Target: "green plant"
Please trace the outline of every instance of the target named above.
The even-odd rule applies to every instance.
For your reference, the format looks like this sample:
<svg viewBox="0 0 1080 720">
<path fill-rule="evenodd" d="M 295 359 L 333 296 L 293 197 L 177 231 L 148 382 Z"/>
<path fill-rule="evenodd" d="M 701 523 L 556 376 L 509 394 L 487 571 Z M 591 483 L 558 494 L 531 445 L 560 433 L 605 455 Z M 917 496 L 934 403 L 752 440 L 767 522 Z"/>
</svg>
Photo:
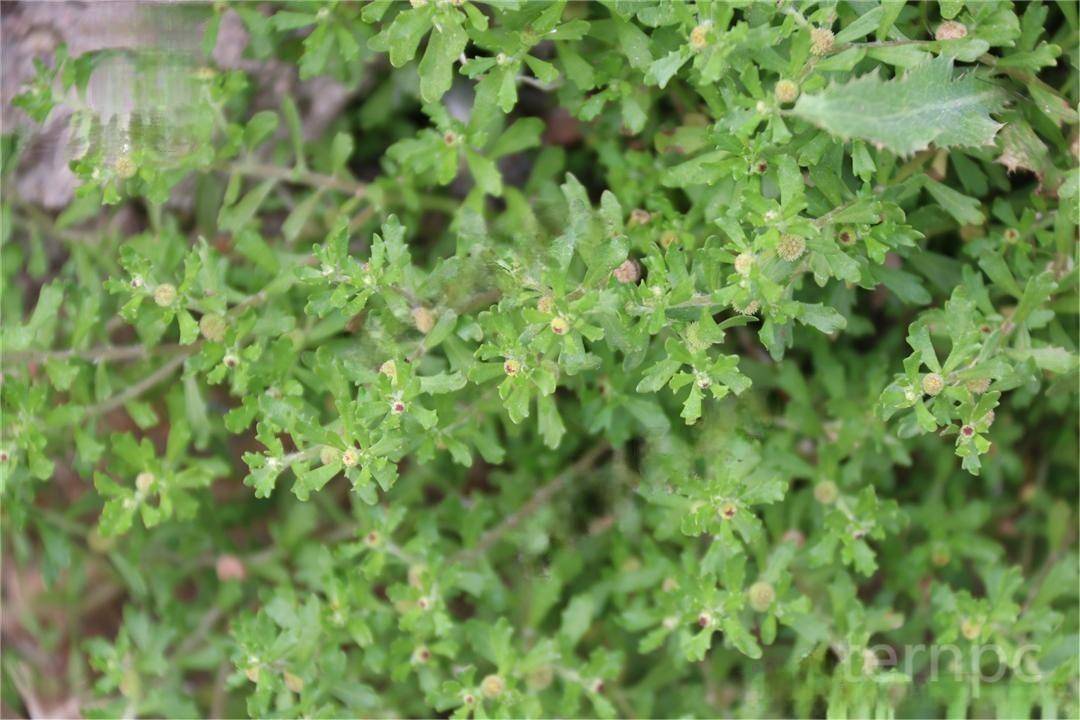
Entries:
<svg viewBox="0 0 1080 720">
<path fill-rule="evenodd" d="M 41 574 L 34 601 L 13 589 L 6 609 L 22 627 L 3 659 L 5 706 L 73 696 L 89 716 L 812 716 L 1077 717 L 1077 700 L 1077 5 L 1069 3 L 958 2 L 494 2 L 365 2 L 217 4 L 207 8 L 206 49 L 230 12 L 245 23 L 251 58 L 296 63 L 300 79 L 331 76 L 357 93 L 324 136 L 308 142 L 297 102 L 255 111 L 254 80 L 239 72 L 138 53 L 129 61 L 191 94 L 182 108 L 149 94 L 121 121 L 103 119 L 83 91 L 116 55 L 55 56 L 16 102 L 38 121 L 61 102 L 71 105 L 78 197 L 55 218 L 12 192 L 26 133 L 4 136 L 1 474 L 6 585 Z M 125 206 L 144 210 L 136 231 L 113 221 Z M 953 649 L 940 666 L 912 647 Z M 63 656 L 58 677 L 42 657 Z"/>
</svg>

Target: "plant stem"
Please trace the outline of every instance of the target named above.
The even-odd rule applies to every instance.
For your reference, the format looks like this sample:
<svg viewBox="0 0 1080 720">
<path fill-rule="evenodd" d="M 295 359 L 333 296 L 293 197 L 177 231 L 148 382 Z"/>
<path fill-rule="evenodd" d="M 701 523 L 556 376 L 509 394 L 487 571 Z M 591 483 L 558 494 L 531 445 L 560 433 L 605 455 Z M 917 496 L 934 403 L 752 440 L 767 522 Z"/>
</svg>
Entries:
<svg viewBox="0 0 1080 720">
<path fill-rule="evenodd" d="M 183 362 L 202 347 L 204 340 L 201 339 L 188 346 L 183 346 L 176 356 L 170 359 L 145 378 L 95 405 L 91 406 L 87 409 L 84 417 L 91 418 L 111 411 L 140 396 L 170 377 Z M 259 291 L 241 301 L 230 309 L 229 314 L 234 316 L 250 306 L 263 302 L 267 296 L 264 291 Z"/>
<path fill-rule="evenodd" d="M 221 169 L 227 172 L 263 179 L 274 179 L 286 182 L 297 183 L 327 190 L 334 190 L 354 195 L 359 198 L 365 196 L 367 189 L 367 184 L 359 182 L 306 170 L 292 169 L 266 164 L 250 162 L 243 162 L 226 165 Z"/>
<path fill-rule="evenodd" d="M 568 468 L 546 484 L 540 487 L 528 501 L 492 529 L 483 534 L 473 547 L 457 553 L 451 560 L 451 564 L 469 562 L 482 555 L 505 534 L 513 530 L 526 519 L 550 501 L 558 492 L 564 488 L 570 479 L 592 466 L 600 456 L 611 448 L 603 441 L 584 454 Z"/>
<path fill-rule="evenodd" d="M 99 403 L 86 409 L 85 417 L 90 418 L 109 412 L 140 396 L 170 377 L 183 362 L 197 349 L 202 346 L 200 342 L 189 347 L 185 352 L 179 353 L 140 381 L 130 386 Z"/>
<path fill-rule="evenodd" d="M 75 349 L 61 350 L 48 350 L 36 351 L 30 350 L 5 353 L 2 360 L 6 364 L 22 364 L 52 360 L 76 359 L 95 362 L 106 361 L 120 361 L 144 359 L 155 353 L 172 352 L 185 348 L 176 344 L 164 344 L 156 347 L 149 347 L 142 345 L 116 346 L 101 346 L 80 350 Z"/>
</svg>

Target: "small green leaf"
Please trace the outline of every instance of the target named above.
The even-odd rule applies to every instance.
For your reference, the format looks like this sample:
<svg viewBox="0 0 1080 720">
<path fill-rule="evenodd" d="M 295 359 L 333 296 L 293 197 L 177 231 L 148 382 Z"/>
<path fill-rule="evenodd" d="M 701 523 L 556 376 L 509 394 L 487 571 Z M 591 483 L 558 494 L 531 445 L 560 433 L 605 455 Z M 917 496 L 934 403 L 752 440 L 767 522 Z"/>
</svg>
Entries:
<svg viewBox="0 0 1080 720">
<path fill-rule="evenodd" d="M 451 86 L 453 78 L 453 70 L 468 41 L 468 36 L 458 23 L 444 20 L 436 25 L 429 39 L 427 48 L 419 66 L 421 97 L 426 102 L 437 102 Z"/>
<path fill-rule="evenodd" d="M 277 183 L 277 179 L 268 179 L 263 181 L 251 190 L 232 207 L 223 207 L 219 215 L 218 222 L 219 226 L 223 231 L 236 233 L 254 219 L 255 214 Z"/>
<path fill-rule="evenodd" d="M 538 397 L 538 417 L 539 431 L 547 447 L 554 449 L 558 447 L 566 429 L 558 410 L 554 397 L 550 395 L 546 395 Z"/>
<path fill-rule="evenodd" d="M 847 324 L 846 318 L 835 309 L 818 303 L 813 304 L 801 303 L 799 307 L 798 318 L 802 323 L 810 325 L 822 332 L 828 334 L 836 332 L 845 328 Z"/>
</svg>

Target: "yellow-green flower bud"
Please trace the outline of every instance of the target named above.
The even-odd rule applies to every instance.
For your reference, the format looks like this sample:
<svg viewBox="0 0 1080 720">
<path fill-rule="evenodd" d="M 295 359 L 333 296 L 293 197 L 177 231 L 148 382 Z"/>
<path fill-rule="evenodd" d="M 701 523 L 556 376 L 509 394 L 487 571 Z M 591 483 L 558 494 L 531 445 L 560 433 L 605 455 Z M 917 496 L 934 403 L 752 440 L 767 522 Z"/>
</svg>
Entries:
<svg viewBox="0 0 1080 720">
<path fill-rule="evenodd" d="M 811 31 L 811 42 L 810 49 L 812 54 L 818 56 L 822 56 L 828 53 L 833 49 L 835 41 L 834 33 L 828 28 L 813 28 Z"/>
<path fill-rule="evenodd" d="M 782 104 L 788 104 L 792 103 L 798 98 L 800 91 L 798 84 L 791 80 L 787 79 L 780 79 L 774 87 L 774 95 L 778 102 Z"/>
<path fill-rule="evenodd" d="M 162 307 L 167 307 L 173 304 L 177 296 L 177 291 L 174 285 L 167 283 L 162 283 L 155 288 L 153 295 L 155 303 Z"/>
<path fill-rule="evenodd" d="M 504 679 L 500 676 L 496 674 L 491 674 L 483 678 L 480 688 L 484 696 L 489 699 L 493 699 L 501 695 L 505 689 L 506 685 Z"/>
<path fill-rule="evenodd" d="M 435 322 L 434 314 L 428 309 L 422 306 L 418 306 L 412 310 L 411 314 L 416 328 L 421 333 L 426 334 L 430 332 L 434 326 Z"/>
<path fill-rule="evenodd" d="M 227 322 L 223 316 L 216 314 L 205 314 L 200 318 L 199 325 L 201 334 L 208 340 L 212 342 L 220 342 L 224 339 L 227 329 Z"/>
<path fill-rule="evenodd" d="M 805 241 L 802 237 L 791 234 L 786 234 L 781 237 L 777 246 L 777 255 L 783 260 L 790 262 L 794 262 L 802 255 L 805 250 Z"/>
<path fill-rule="evenodd" d="M 940 374 L 932 372 L 927 374 L 922 378 L 921 385 L 923 392 L 930 396 L 935 396 L 939 394 L 944 387 L 944 380 Z"/>
<path fill-rule="evenodd" d="M 828 505 L 834 503 L 837 499 L 839 495 L 839 491 L 837 485 L 832 480 L 825 480 L 818 483 L 814 489 L 814 496 L 817 501 L 823 504 Z"/>
<path fill-rule="evenodd" d="M 740 275 L 745 277 L 749 274 L 755 262 L 755 256 L 749 252 L 744 252 L 735 257 L 734 264 L 734 270 Z"/>
<path fill-rule="evenodd" d="M 133 160 L 128 156 L 124 155 L 116 159 L 113 164 L 113 169 L 116 175 L 123 179 L 128 179 L 134 176 L 137 171 L 137 167 Z"/>
<path fill-rule="evenodd" d="M 773 587 L 770 583 L 763 581 L 758 581 L 751 585 L 748 591 L 749 604 L 754 611 L 763 613 L 767 611 L 775 600 L 776 595 Z"/>
<path fill-rule="evenodd" d="M 155 480 L 155 476 L 149 472 L 145 471 L 138 474 L 135 481 L 136 487 L 139 492 L 144 494 L 149 491 Z"/>
</svg>

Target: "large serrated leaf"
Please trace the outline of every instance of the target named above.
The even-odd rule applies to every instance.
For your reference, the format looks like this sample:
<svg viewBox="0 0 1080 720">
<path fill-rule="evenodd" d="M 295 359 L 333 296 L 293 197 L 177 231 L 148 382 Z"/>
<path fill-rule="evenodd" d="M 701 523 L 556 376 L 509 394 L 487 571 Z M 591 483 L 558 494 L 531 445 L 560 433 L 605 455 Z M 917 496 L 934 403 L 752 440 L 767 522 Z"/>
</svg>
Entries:
<svg viewBox="0 0 1080 720">
<path fill-rule="evenodd" d="M 952 58 L 942 56 L 917 66 L 898 78 L 883 81 L 876 71 L 841 85 L 832 85 L 819 94 L 802 94 L 793 110 L 793 114 L 839 137 L 862 139 L 901 155 L 908 155 L 926 148 L 932 143 L 940 147 L 989 145 L 1002 125 L 989 116 L 1004 106 L 1007 96 L 1001 88 L 972 74 L 954 76 Z"/>
</svg>

